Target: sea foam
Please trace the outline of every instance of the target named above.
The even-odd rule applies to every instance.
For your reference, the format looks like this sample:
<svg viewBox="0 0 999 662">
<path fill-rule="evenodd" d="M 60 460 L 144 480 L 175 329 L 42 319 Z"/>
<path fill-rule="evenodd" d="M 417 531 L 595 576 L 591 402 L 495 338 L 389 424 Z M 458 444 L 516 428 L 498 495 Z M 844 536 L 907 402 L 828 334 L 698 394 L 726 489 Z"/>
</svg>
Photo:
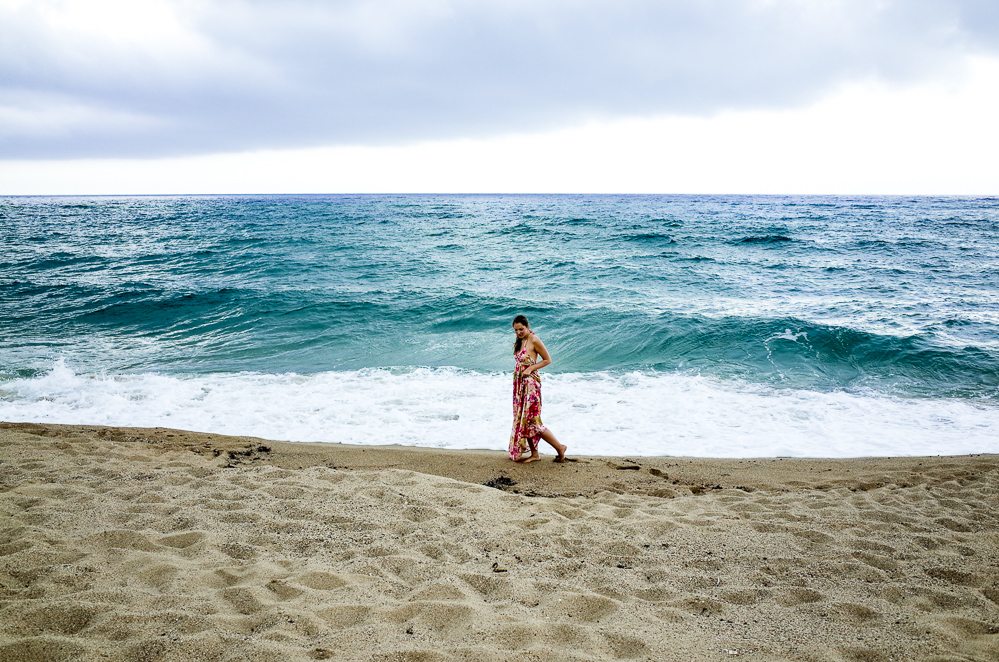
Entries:
<svg viewBox="0 0 999 662">
<path fill-rule="evenodd" d="M 106 375 L 79 373 L 60 359 L 45 375 L 8 381 L 0 385 L 0 416 L 2 420 L 151 427 L 157 426 L 285 440 L 378 444 L 394 443 L 441 448 L 505 449 L 511 424 L 511 375 L 446 368 L 368 369 L 309 374 L 223 373 L 175 376 L 155 373 Z M 543 375 L 544 421 L 575 453 L 594 455 L 665 455 L 715 457 L 758 457 L 769 456 L 836 457 L 956 454 L 999 452 L 999 408 L 989 402 L 955 399 L 899 398 L 885 395 L 783 389 L 689 374 L 642 372 L 593 372 Z"/>
</svg>

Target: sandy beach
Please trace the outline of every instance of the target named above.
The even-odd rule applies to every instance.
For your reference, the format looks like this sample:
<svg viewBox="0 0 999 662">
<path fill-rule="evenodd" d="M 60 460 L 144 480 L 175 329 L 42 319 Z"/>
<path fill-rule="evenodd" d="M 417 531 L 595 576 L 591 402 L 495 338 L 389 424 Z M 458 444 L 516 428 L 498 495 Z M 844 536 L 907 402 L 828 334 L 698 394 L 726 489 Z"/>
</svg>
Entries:
<svg viewBox="0 0 999 662">
<path fill-rule="evenodd" d="M 584 457 L 567 464 L 514 465 L 497 451 L 460 451 L 279 442 L 172 430 L 0 423 L 0 659 L 7 660 L 750 660 L 996 660 L 999 654 L 999 461 L 996 455 L 838 460 Z"/>
</svg>

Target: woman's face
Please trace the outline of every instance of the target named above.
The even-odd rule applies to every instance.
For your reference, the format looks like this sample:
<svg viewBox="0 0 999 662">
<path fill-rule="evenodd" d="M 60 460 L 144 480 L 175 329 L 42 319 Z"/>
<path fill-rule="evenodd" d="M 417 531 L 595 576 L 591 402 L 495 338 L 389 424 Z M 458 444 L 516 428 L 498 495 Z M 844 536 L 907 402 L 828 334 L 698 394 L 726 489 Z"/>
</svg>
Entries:
<svg viewBox="0 0 999 662">
<path fill-rule="evenodd" d="M 522 340 L 527 338 L 529 331 L 528 327 L 520 323 L 513 323 L 513 329 L 517 337 Z"/>
</svg>

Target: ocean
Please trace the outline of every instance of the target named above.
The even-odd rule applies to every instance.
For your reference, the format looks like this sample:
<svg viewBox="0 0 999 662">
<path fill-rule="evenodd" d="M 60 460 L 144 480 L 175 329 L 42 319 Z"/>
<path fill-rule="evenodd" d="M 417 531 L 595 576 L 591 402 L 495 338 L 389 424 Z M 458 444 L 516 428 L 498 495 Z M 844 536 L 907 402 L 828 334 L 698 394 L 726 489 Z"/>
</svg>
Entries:
<svg viewBox="0 0 999 662">
<path fill-rule="evenodd" d="M 999 198 L 590 195 L 316 195 L 291 196 L 0 197 L 0 420 L 181 428 L 277 439 L 505 450 L 511 425 L 512 317 L 524 313 L 552 353 L 553 365 L 542 371 L 545 422 L 573 453 L 600 455 L 674 455 L 715 457 L 924 455 L 999 452 Z"/>
</svg>

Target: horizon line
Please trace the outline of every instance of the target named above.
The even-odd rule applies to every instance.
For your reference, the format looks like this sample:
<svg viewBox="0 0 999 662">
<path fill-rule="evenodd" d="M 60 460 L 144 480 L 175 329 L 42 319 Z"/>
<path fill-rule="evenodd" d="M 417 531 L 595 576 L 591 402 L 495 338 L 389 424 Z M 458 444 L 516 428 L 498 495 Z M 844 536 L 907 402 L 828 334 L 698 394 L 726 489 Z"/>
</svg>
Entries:
<svg viewBox="0 0 999 662">
<path fill-rule="evenodd" d="M 275 192 L 175 193 L 0 193 L 0 198 L 88 197 L 268 197 L 291 196 L 311 197 L 330 196 L 545 196 L 644 196 L 701 197 L 714 196 L 725 197 L 887 197 L 908 198 L 999 198 L 999 193 L 798 193 L 794 192 L 774 193 L 729 193 L 707 192 L 684 193 L 670 192 L 431 192 L 389 192 Z"/>
</svg>

